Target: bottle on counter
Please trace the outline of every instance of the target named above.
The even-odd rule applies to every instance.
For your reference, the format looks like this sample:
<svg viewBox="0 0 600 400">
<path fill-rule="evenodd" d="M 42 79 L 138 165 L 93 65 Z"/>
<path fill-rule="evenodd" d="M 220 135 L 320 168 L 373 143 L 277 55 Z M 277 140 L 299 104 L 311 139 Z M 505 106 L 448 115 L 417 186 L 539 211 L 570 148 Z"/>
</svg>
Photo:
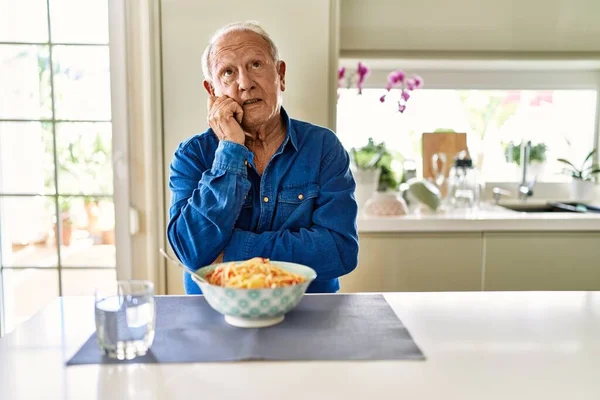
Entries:
<svg viewBox="0 0 600 400">
<path fill-rule="evenodd" d="M 446 203 L 450 208 L 461 209 L 471 209 L 479 206 L 482 194 L 482 188 L 481 179 L 477 170 L 473 165 L 473 162 L 466 151 L 462 151 L 457 156 L 451 169 L 447 180 L 448 188 Z"/>
</svg>

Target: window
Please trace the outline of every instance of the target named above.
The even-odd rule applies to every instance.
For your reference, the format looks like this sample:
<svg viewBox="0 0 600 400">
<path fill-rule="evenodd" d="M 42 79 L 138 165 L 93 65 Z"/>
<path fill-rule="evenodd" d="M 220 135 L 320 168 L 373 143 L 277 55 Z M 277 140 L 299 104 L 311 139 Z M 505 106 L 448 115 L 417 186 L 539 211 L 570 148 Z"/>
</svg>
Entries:
<svg viewBox="0 0 600 400">
<path fill-rule="evenodd" d="M 425 76 L 425 87 L 412 93 L 405 112 L 398 113 L 396 103 L 400 94 L 396 91 L 391 92 L 384 104 L 378 100 L 384 92 L 385 79 L 380 79 L 381 84 L 371 81 L 370 86 L 358 95 L 356 89 L 340 89 L 337 110 L 337 134 L 346 148 L 363 146 L 371 136 L 377 142 L 384 141 L 389 148 L 397 152 L 400 158 L 415 160 L 418 167 L 422 166 L 421 147 L 421 133 L 439 130 L 450 130 L 467 133 L 469 151 L 485 180 L 499 182 L 511 182 L 520 180 L 519 143 L 530 140 L 533 146 L 530 172 L 538 181 L 555 182 L 568 181 L 569 177 L 561 173 L 563 168 L 556 158 L 567 158 L 580 164 L 595 145 L 597 114 L 598 89 L 592 85 L 584 87 L 566 88 L 562 83 L 555 88 L 551 80 L 543 87 L 532 89 L 522 87 L 505 78 L 501 89 L 496 81 L 493 88 L 487 88 L 480 82 L 470 88 L 468 82 L 469 73 L 452 75 L 458 77 L 455 90 L 450 80 L 441 85 L 435 76 L 431 85 Z M 521 77 L 517 82 L 527 82 L 526 78 Z M 489 80 L 494 79 L 494 74 L 489 73 Z"/>
<path fill-rule="evenodd" d="M 94 287 L 108 284 L 116 279 L 114 206 L 113 202 L 112 133 L 107 0 L 0 0 L 0 295 L 0 325 L 7 332 L 59 295 L 91 295 Z"/>
</svg>

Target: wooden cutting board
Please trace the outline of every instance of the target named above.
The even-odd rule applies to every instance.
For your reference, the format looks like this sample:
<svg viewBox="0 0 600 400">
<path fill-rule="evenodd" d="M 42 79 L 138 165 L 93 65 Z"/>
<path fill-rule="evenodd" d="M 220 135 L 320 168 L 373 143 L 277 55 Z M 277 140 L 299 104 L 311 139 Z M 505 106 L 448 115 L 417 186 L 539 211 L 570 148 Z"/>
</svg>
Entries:
<svg viewBox="0 0 600 400">
<path fill-rule="evenodd" d="M 447 179 L 449 171 L 452 166 L 454 159 L 458 153 L 464 150 L 468 150 L 466 133 L 459 133 L 450 132 L 446 133 L 422 133 L 423 178 L 427 179 L 429 178 L 434 179 L 434 175 L 432 169 L 432 156 L 437 153 L 446 153 L 447 161 L 444 171 L 444 175 Z"/>
</svg>

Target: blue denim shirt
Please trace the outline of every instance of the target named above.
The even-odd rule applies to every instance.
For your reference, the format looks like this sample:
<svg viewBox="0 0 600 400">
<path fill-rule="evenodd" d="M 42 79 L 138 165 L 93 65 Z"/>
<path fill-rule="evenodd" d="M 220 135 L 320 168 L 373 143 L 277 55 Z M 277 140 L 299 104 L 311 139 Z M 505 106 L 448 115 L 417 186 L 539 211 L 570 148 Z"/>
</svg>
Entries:
<svg viewBox="0 0 600 400">
<path fill-rule="evenodd" d="M 338 277 L 355 270 L 358 261 L 357 206 L 354 195 L 355 183 L 349 167 L 349 156 L 334 133 L 328 129 L 290 118 L 282 107 L 281 111 L 287 128 L 287 136 L 260 176 L 254 168 L 253 155 L 245 146 L 229 141 L 219 141 L 214 132 L 210 129 L 183 142 L 175 152 L 170 168 L 170 186 L 172 197 L 167 234 L 170 245 L 180 260 L 189 267 L 196 269 L 212 263 L 220 252 L 224 250 L 224 261 L 238 261 L 260 256 L 273 260 L 294 262 L 309 266 L 317 272 L 317 279 L 308 287 L 308 292 L 336 292 L 339 288 Z M 200 290 L 187 273 L 183 274 L 187 294 L 201 294 Z"/>
</svg>

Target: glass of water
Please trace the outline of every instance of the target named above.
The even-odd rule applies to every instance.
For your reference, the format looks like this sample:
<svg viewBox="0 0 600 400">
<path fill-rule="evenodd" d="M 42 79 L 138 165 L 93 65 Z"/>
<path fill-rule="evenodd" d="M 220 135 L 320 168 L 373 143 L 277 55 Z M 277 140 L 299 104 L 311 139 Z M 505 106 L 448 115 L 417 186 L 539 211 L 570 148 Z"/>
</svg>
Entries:
<svg viewBox="0 0 600 400">
<path fill-rule="evenodd" d="M 108 357 L 123 360 L 130 360 L 146 354 L 150 348 L 154 339 L 155 325 L 154 284 L 149 281 L 141 281 L 132 280 L 128 281 L 119 281 L 109 289 L 96 289 L 95 294 L 95 316 L 97 339 L 102 352 Z"/>
</svg>

